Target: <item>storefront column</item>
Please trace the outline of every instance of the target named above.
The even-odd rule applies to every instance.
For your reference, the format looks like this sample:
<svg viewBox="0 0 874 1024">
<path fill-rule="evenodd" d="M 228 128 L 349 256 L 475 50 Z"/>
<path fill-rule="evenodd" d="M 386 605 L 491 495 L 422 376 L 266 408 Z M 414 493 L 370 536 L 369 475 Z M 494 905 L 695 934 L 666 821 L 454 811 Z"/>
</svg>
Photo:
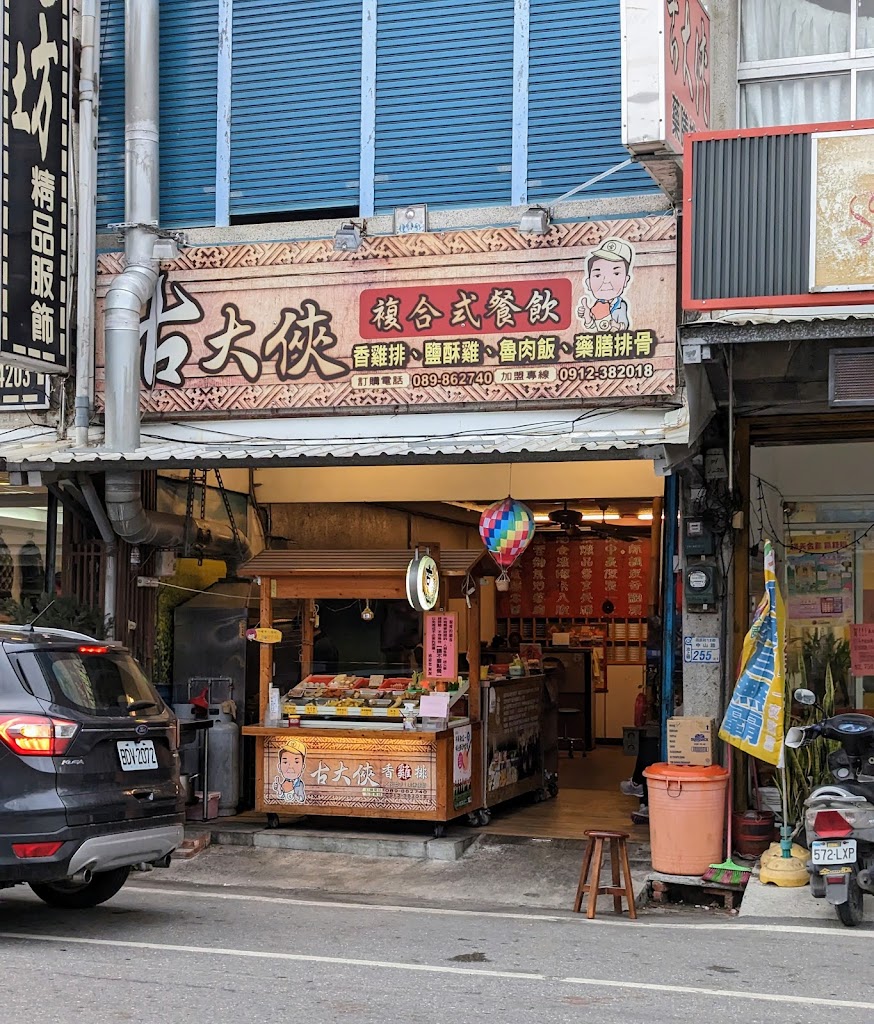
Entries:
<svg viewBox="0 0 874 1024">
<path fill-rule="evenodd" d="M 698 716 L 715 719 L 721 715 L 723 697 L 722 690 L 723 670 L 725 658 L 731 659 L 731 633 L 726 627 L 726 617 L 730 610 L 729 579 L 722 573 L 718 573 L 718 589 L 716 602 L 704 612 L 694 605 L 690 606 L 685 586 L 686 570 L 701 559 L 687 555 L 683 548 L 684 529 L 680 529 L 680 543 L 681 584 L 683 589 L 682 626 L 681 650 L 685 650 L 686 640 L 716 639 L 719 652 L 719 661 L 686 661 L 683 652 L 683 716 Z M 692 492 L 696 486 L 684 475 L 681 485 L 681 516 L 695 506 Z M 710 563 L 726 566 L 730 565 L 733 537 L 729 536 L 723 543 L 722 553 L 706 560 Z"/>
</svg>

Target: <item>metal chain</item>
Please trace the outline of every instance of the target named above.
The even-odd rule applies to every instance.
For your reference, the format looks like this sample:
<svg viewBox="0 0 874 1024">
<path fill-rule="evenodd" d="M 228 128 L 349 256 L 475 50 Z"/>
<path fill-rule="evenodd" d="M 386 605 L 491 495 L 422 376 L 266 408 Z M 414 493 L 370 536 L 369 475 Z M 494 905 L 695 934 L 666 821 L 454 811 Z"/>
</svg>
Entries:
<svg viewBox="0 0 874 1024">
<path fill-rule="evenodd" d="M 214 471 L 217 483 L 224 505 L 231 529 L 238 550 L 242 555 L 243 549 L 239 533 L 228 495 L 224 487 L 221 476 L 220 471 L 216 468 Z"/>
</svg>

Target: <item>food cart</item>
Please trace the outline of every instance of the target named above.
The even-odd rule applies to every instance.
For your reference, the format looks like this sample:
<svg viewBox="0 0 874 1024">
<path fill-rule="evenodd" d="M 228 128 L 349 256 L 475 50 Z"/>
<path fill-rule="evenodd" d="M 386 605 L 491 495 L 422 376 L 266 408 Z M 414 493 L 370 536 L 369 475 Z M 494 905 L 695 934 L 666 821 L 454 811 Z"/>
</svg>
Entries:
<svg viewBox="0 0 874 1024">
<path fill-rule="evenodd" d="M 244 574 L 260 579 L 260 630 L 274 626 L 273 600 L 296 599 L 302 603 L 301 681 L 293 686 L 275 677 L 272 644 L 260 644 L 260 722 L 242 730 L 256 742 L 256 810 L 267 813 L 269 826 L 277 827 L 280 813 L 422 820 L 434 823 L 436 835 L 442 834 L 446 822 L 465 815 L 476 821 L 483 807 L 479 578 L 496 573 L 484 551 L 431 549 L 439 573 L 440 595 L 431 623 L 444 667 L 433 670 L 438 679 L 429 679 L 427 649 L 422 680 L 404 677 L 323 675 L 313 674 L 313 649 L 319 599 L 408 600 L 407 579 L 412 551 L 265 551 L 243 566 Z M 448 693 L 448 716 L 429 719 L 422 698 Z M 455 659 L 460 633 L 466 641 L 468 673 L 460 680 Z M 451 674 L 446 671 L 447 662 L 455 665 Z"/>
</svg>

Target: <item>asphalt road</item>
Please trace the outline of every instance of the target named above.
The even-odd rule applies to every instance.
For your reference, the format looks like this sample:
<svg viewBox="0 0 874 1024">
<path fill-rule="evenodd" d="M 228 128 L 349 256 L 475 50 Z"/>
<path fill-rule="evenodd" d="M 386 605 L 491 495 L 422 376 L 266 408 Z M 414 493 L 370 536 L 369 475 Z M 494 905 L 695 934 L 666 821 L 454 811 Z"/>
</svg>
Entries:
<svg viewBox="0 0 874 1024">
<path fill-rule="evenodd" d="M 874 1016 L 874 929 L 848 931 L 836 926 L 779 925 L 708 918 L 650 917 L 636 924 L 599 917 L 594 922 L 562 913 L 510 913 L 284 898 L 268 891 L 145 882 L 135 877 L 110 903 L 89 912 L 59 912 L 44 906 L 24 888 L 0 892 L 0 1003 L 3 1020 L 36 1019 L 45 1024 L 183 1021 L 187 1024 L 303 1021 L 314 1024 L 497 1020 L 503 1024 L 581 1022 L 604 1024 L 732 1024 L 870 1023 Z"/>
</svg>

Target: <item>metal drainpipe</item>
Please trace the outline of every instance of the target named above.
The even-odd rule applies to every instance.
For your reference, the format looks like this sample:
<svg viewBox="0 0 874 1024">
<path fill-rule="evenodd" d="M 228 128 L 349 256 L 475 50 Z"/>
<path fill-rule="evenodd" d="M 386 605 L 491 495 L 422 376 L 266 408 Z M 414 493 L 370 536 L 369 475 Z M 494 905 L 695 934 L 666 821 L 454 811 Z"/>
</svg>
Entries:
<svg viewBox="0 0 874 1024">
<path fill-rule="evenodd" d="M 109 286 L 105 302 L 106 387 L 105 446 L 112 451 L 129 452 L 139 448 L 140 323 L 143 306 L 152 298 L 158 279 L 158 262 L 154 257 L 159 211 L 159 0 L 125 0 L 125 245 L 126 269 Z"/>
<path fill-rule="evenodd" d="M 126 269 L 108 288 L 105 305 L 106 386 L 105 446 L 108 450 L 128 453 L 140 448 L 140 325 L 143 306 L 152 298 L 158 279 L 158 261 L 153 257 L 159 218 L 159 0 L 125 0 L 126 63 L 125 156 L 125 241 Z M 127 472 L 106 472 L 106 510 L 116 534 L 131 543 L 176 548 L 188 541 L 200 548 L 205 556 L 225 560 L 230 576 L 238 562 L 252 554 L 245 536 L 240 534 L 241 552 L 230 528 L 216 522 L 188 521 L 183 517 L 144 509 L 138 475 Z"/>
<path fill-rule="evenodd" d="M 105 545 L 106 564 L 105 569 L 104 604 L 104 621 L 109 623 L 108 635 L 110 639 L 116 636 L 115 621 L 116 574 L 117 546 L 116 535 L 101 504 L 92 480 L 87 474 L 78 474 L 77 481 Z"/>
<path fill-rule="evenodd" d="M 79 131 L 79 228 L 78 251 L 76 384 L 74 434 L 76 448 L 86 446 L 93 403 L 94 373 L 94 324 L 96 260 L 96 198 L 97 92 L 100 55 L 99 46 L 100 0 L 83 0 L 81 20 L 81 38 L 82 46 L 80 70 Z"/>
</svg>

